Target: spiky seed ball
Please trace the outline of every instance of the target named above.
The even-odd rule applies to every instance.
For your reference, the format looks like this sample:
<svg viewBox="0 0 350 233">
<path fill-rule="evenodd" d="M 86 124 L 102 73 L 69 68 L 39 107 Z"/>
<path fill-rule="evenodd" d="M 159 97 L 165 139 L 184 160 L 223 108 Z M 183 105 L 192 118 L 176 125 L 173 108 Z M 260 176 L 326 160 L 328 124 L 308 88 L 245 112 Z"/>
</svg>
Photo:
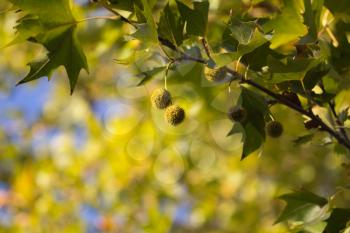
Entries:
<svg viewBox="0 0 350 233">
<path fill-rule="evenodd" d="M 206 66 L 204 72 L 207 80 L 211 82 L 220 82 L 224 80 L 226 76 L 227 73 L 224 67 L 212 69 Z"/>
<path fill-rule="evenodd" d="M 277 138 L 281 136 L 283 132 L 283 127 L 281 123 L 277 121 L 272 121 L 267 124 L 267 132 L 270 137 L 272 137 Z"/>
<path fill-rule="evenodd" d="M 165 117 L 167 122 L 172 125 L 175 126 L 179 124 L 183 121 L 185 117 L 185 113 L 184 109 L 180 107 L 177 105 L 172 105 L 168 107 L 167 107 L 165 111 Z"/>
<path fill-rule="evenodd" d="M 154 91 L 153 92 L 151 96 L 151 100 L 152 104 L 155 108 L 162 109 L 164 109 L 170 105 L 171 105 L 172 101 L 171 100 L 171 96 L 170 92 L 163 88 L 159 88 Z"/>
<path fill-rule="evenodd" d="M 231 107 L 228 112 L 227 114 L 229 119 L 234 122 L 242 122 L 246 119 L 247 115 L 247 113 L 245 109 L 239 106 L 235 106 L 237 107 Z"/>
</svg>

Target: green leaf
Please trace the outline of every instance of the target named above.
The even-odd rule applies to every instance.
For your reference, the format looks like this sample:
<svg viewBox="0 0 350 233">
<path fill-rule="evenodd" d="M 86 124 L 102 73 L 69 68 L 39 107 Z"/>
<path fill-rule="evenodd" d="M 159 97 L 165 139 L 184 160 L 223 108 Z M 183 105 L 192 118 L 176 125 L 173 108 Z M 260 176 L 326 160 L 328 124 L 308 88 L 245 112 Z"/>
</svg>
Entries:
<svg viewBox="0 0 350 233">
<path fill-rule="evenodd" d="M 256 126 L 251 123 L 247 123 L 244 127 L 245 131 L 244 132 L 244 137 L 243 150 L 242 154 L 241 159 L 242 160 L 254 152 L 259 149 L 265 140 L 265 135 L 261 133 L 260 128 L 256 128 Z"/>
<path fill-rule="evenodd" d="M 346 228 L 347 224 L 350 220 L 350 209 L 334 208 L 329 218 L 326 220 L 327 224 L 325 231 L 325 232 L 330 233 L 338 233 L 342 230 Z"/>
<path fill-rule="evenodd" d="M 338 18 L 348 19 L 350 18 L 349 14 L 350 10 L 350 5 L 348 0 L 336 0 L 338 1 L 330 0 L 324 0 L 324 4 L 332 13 L 334 15 Z"/>
<path fill-rule="evenodd" d="M 323 77 L 329 73 L 330 69 L 330 67 L 325 66 L 322 64 L 320 64 L 320 65 L 313 68 L 308 71 L 303 79 L 303 83 L 305 88 L 308 90 L 309 90 L 313 89 L 318 82 L 322 80 Z"/>
<path fill-rule="evenodd" d="M 166 70 L 166 66 L 161 66 L 163 67 L 156 67 L 152 69 L 142 72 L 137 76 L 142 77 L 141 81 L 139 82 L 137 86 L 139 86 L 143 85 L 154 78 L 156 75 L 160 73 L 165 71 Z"/>
<path fill-rule="evenodd" d="M 298 191 L 280 196 L 279 199 L 284 200 L 287 204 L 287 205 L 281 214 L 275 222 L 275 224 L 284 221 L 288 220 L 301 221 L 309 221 L 315 217 L 320 210 L 320 208 L 327 204 L 327 199 L 324 198 L 305 190 Z"/>
<path fill-rule="evenodd" d="M 330 93 L 326 93 L 324 92 L 321 94 L 317 94 L 313 92 L 311 92 L 311 96 L 313 100 L 317 103 L 322 106 L 322 104 L 327 103 L 333 99 L 334 99 L 335 95 Z"/>
<path fill-rule="evenodd" d="M 344 146 L 338 143 L 335 143 L 333 148 L 333 152 L 334 150 L 335 154 L 342 155 L 349 155 L 349 153 L 348 149 Z"/>
<path fill-rule="evenodd" d="M 267 62 L 269 55 L 273 55 L 275 57 L 280 57 L 281 55 L 276 52 L 269 47 L 269 43 L 266 43 L 261 46 L 257 48 L 253 51 L 244 55 L 241 59 L 242 64 L 249 64 L 249 69 L 258 72 L 262 71 L 262 68 L 267 66 Z"/>
<path fill-rule="evenodd" d="M 268 65 L 272 74 L 272 75 L 271 79 L 267 80 L 270 83 L 279 83 L 287 81 L 296 80 L 302 80 L 305 76 L 308 71 L 309 70 L 316 66 L 320 63 L 320 60 L 312 59 L 305 59 L 307 58 L 294 60 L 295 59 L 287 59 L 282 62 L 282 61 L 275 58 L 271 56 L 269 56 L 267 60 Z"/>
<path fill-rule="evenodd" d="M 154 44 L 155 42 L 154 37 L 154 33 L 151 27 L 147 23 L 143 23 L 141 24 L 137 24 L 137 30 L 133 33 L 130 36 L 134 38 L 135 39 L 139 40 L 147 46 L 149 46 L 149 44 Z"/>
<path fill-rule="evenodd" d="M 21 80 L 17 85 L 31 81 L 36 79 L 40 77 L 49 76 L 52 69 L 54 69 L 54 67 L 49 67 L 48 65 L 50 61 L 48 58 L 43 58 L 43 59 L 31 62 L 28 65 L 30 66 L 30 70 L 29 72 L 24 79 Z"/>
<path fill-rule="evenodd" d="M 268 112 L 268 108 L 263 96 L 260 95 L 255 92 L 250 90 L 246 88 L 242 88 L 241 95 L 239 101 L 241 105 L 247 112 L 247 118 L 242 124 L 244 130 L 243 145 L 243 149 L 241 159 L 244 159 L 252 153 L 259 149 L 265 140 L 265 122 L 264 117 Z"/>
<path fill-rule="evenodd" d="M 44 30 L 37 16 L 31 15 L 26 15 L 17 21 L 18 24 L 15 27 L 16 33 L 16 37 L 6 46 L 9 46 L 27 41 L 29 38 L 34 37 L 38 34 Z"/>
<path fill-rule="evenodd" d="M 72 93 L 75 87 L 81 68 L 88 69 L 86 58 L 81 48 L 77 38 L 75 28 L 70 26 L 61 27 L 50 31 L 44 34 L 41 34 L 36 37 L 38 41 L 46 47 L 49 52 L 46 58 L 38 62 L 34 62 L 29 64 L 31 69 L 24 79 L 19 82 L 19 84 L 25 83 L 48 75 L 52 70 L 57 68 L 62 65 L 64 66 L 69 78 L 71 90 Z"/>
<path fill-rule="evenodd" d="M 263 97 L 255 92 L 243 87 L 240 97 L 238 101 L 237 105 L 241 105 L 247 112 L 247 117 L 245 121 L 241 123 L 234 124 L 227 136 L 229 136 L 238 133 L 242 133 L 243 135 L 242 139 L 243 143 L 243 149 L 241 159 L 242 160 L 257 150 L 261 147 L 265 140 L 265 122 L 264 118 L 268 111 L 268 107 Z"/>
<path fill-rule="evenodd" d="M 304 135 L 299 137 L 294 140 L 293 141 L 293 142 L 295 146 L 299 146 L 303 144 L 305 144 L 309 142 L 313 139 L 314 135 L 315 134 L 306 134 L 308 135 Z"/>
<path fill-rule="evenodd" d="M 349 107 L 346 107 L 346 108 L 342 110 L 339 114 L 338 119 L 343 125 L 344 123 L 349 117 Z"/>
<path fill-rule="evenodd" d="M 48 50 L 47 57 L 40 60 L 29 63 L 30 71 L 19 83 L 20 84 L 37 79 L 50 74 L 52 70 L 57 68 L 62 65 L 64 66 L 69 78 L 71 90 L 72 93 L 75 86 L 81 69 L 88 70 L 87 60 L 82 50 L 76 34 L 76 21 L 70 9 L 69 0 L 49 0 L 45 1 L 29 0 L 24 1 L 20 0 L 10 0 L 14 5 L 27 13 L 27 15 L 18 21 L 17 29 L 18 33 L 17 37 L 11 44 L 27 40 L 41 44 Z"/>
<path fill-rule="evenodd" d="M 318 38 L 318 32 L 320 28 L 321 13 L 323 8 L 323 4 L 324 0 L 312 0 L 314 1 L 308 0 L 304 0 L 304 8 L 305 8 L 303 16 L 304 16 L 304 22 L 305 24 L 308 28 L 308 34 L 306 35 L 301 39 L 302 43 L 311 43 L 315 42 Z"/>
<path fill-rule="evenodd" d="M 239 133 L 244 133 L 244 129 L 242 125 L 239 123 L 235 123 L 227 135 L 228 136 L 229 136 Z"/>
<path fill-rule="evenodd" d="M 164 8 L 159 21 L 158 26 L 158 33 L 161 37 L 166 39 L 171 42 L 175 45 L 180 46 L 182 43 L 184 38 L 183 34 L 184 30 L 184 25 L 185 25 L 180 16 L 180 15 L 175 12 L 168 3 L 165 8 Z"/>
<path fill-rule="evenodd" d="M 187 6 L 188 8 L 193 9 L 194 8 L 193 3 L 193 1 L 191 0 L 178 0 Z"/>
<path fill-rule="evenodd" d="M 209 2 L 207 0 L 199 2 L 198 1 L 194 2 L 193 3 L 193 9 L 190 8 L 185 4 L 179 1 L 176 1 L 178 7 L 181 15 L 182 17 L 186 22 L 186 33 L 189 35 L 199 36 L 203 36 L 204 37 L 206 35 L 208 19 L 209 6 Z"/>
<path fill-rule="evenodd" d="M 263 25 L 264 32 L 268 32 L 273 31 L 273 36 L 271 42 L 270 49 L 276 49 L 281 46 L 295 41 L 301 37 L 307 34 L 308 31 L 306 26 L 303 23 L 303 18 L 300 13 L 302 11 L 298 5 L 298 0 L 285 0 L 284 2 L 285 4 L 283 8 L 281 13 L 275 18 L 269 21 Z"/>
<path fill-rule="evenodd" d="M 248 44 L 253 36 L 254 33 L 256 28 L 256 23 L 252 21 L 248 22 L 243 22 L 233 17 L 231 20 L 229 25 L 228 26 L 231 32 L 231 35 L 241 44 Z"/>
<path fill-rule="evenodd" d="M 143 9 L 143 13 L 145 17 L 147 20 L 147 24 L 149 32 L 149 36 L 151 40 L 155 43 L 158 43 L 158 36 L 157 31 L 156 24 L 154 21 L 153 15 L 151 6 L 152 7 L 147 0 L 140 0 L 142 1 Z"/>
<path fill-rule="evenodd" d="M 216 54 L 213 54 L 212 57 L 218 67 L 224 66 L 232 62 L 233 61 L 237 60 L 242 56 L 251 52 L 268 42 L 261 32 L 259 32 L 257 28 L 255 30 L 252 37 L 249 42 L 250 43 L 244 44 L 239 44 L 237 47 L 237 51 L 233 52 Z"/>
<path fill-rule="evenodd" d="M 110 0 L 111 7 L 117 9 L 131 12 L 134 11 L 134 5 L 136 4 L 140 6 L 140 1 L 138 0 L 131 0 L 127 1 L 123 0 Z"/>
<path fill-rule="evenodd" d="M 70 10 L 69 0 L 47 0 L 43 1 L 35 0 L 8 0 L 12 3 L 17 7 L 26 12 L 31 14 L 37 16 L 44 27 L 56 27 L 61 25 L 74 24 L 75 22 L 71 9 Z"/>
</svg>

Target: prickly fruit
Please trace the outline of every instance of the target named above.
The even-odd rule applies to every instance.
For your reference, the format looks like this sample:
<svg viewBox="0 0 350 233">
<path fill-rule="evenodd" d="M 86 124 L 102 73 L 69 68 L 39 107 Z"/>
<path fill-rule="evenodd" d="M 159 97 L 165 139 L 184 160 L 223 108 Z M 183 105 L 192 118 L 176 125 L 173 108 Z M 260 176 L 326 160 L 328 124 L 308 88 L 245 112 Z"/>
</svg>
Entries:
<svg viewBox="0 0 350 233">
<path fill-rule="evenodd" d="M 155 108 L 162 109 L 166 108 L 167 107 L 172 103 L 171 99 L 171 95 L 170 92 L 163 88 L 159 88 L 159 89 L 154 90 L 151 96 L 151 100 L 152 104 Z"/>
<path fill-rule="evenodd" d="M 167 122 L 172 125 L 175 126 L 179 124 L 183 121 L 185 117 L 185 113 L 184 109 L 180 107 L 177 105 L 172 105 L 168 107 L 167 107 L 165 111 L 165 117 Z"/>
<path fill-rule="evenodd" d="M 231 121 L 238 122 L 242 122 L 246 119 L 247 115 L 247 113 L 245 109 L 241 107 L 231 107 L 228 112 L 228 117 Z"/>
<path fill-rule="evenodd" d="M 272 137 L 277 138 L 281 136 L 283 132 L 283 127 L 281 123 L 277 121 L 272 121 L 268 123 L 266 129 L 267 127 L 267 132 L 270 137 Z"/>
</svg>

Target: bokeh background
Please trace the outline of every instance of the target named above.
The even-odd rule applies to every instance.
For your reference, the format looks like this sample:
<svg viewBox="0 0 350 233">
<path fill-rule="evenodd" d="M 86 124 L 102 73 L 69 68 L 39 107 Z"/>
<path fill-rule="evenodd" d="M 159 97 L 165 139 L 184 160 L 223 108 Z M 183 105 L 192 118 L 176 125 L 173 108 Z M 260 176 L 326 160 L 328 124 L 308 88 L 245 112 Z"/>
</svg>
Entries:
<svg viewBox="0 0 350 233">
<path fill-rule="evenodd" d="M 14 36 L 13 26 L 18 17 L 4 0 L 0 4 L 0 216 L 0 232 L 23 232 L 27 233 L 46 232 L 77 232 L 98 233 L 102 232 L 143 233 L 187 232 L 270 233 L 288 232 L 283 224 L 272 225 L 284 205 L 276 197 L 293 189 L 303 187 L 316 193 L 327 196 L 335 192 L 337 186 L 347 184 L 349 180 L 341 165 L 345 160 L 343 155 L 339 155 L 323 139 L 326 134 L 322 134 L 311 143 L 296 147 L 292 141 L 308 132 L 303 127 L 303 119 L 297 114 L 283 107 L 276 106 L 271 109 L 275 117 L 284 123 L 285 133 L 280 139 L 268 139 L 262 150 L 240 162 L 241 147 L 241 135 L 226 137 L 232 126 L 225 113 L 237 100 L 239 89 L 234 83 L 229 93 L 227 85 L 214 85 L 207 82 L 203 75 L 202 66 L 194 63 L 184 63 L 168 75 L 168 87 L 177 102 L 186 109 L 187 120 L 177 128 L 168 126 L 163 119 L 163 112 L 152 109 L 150 102 L 150 93 L 155 89 L 164 85 L 164 77 L 160 76 L 143 86 L 135 87 L 139 80 L 138 73 L 157 62 L 162 65 L 162 59 L 148 50 L 141 50 L 135 53 L 144 58 L 130 66 L 119 65 L 114 60 L 132 56 L 140 42 L 126 38 L 130 28 L 118 21 L 104 20 L 87 21 L 79 25 L 79 35 L 89 61 L 90 73 L 82 73 L 74 93 L 70 96 L 68 80 L 62 67 L 54 72 L 49 82 L 44 78 L 28 84 L 15 86 L 28 70 L 27 63 L 33 58 L 37 58 L 45 54 L 45 50 L 37 45 L 28 43 L 3 48 Z M 229 14 L 226 1 L 212 0 L 211 4 L 210 27 L 221 31 Z M 108 12 L 98 9 L 87 1 L 75 1 L 73 8 L 78 19 L 108 14 Z M 215 46 L 217 32 L 209 30 L 209 42 Z M 346 101 L 347 93 L 342 93 L 340 101 Z M 236 9 L 240 9 L 241 0 L 232 2 L 238 5 Z"/>
</svg>

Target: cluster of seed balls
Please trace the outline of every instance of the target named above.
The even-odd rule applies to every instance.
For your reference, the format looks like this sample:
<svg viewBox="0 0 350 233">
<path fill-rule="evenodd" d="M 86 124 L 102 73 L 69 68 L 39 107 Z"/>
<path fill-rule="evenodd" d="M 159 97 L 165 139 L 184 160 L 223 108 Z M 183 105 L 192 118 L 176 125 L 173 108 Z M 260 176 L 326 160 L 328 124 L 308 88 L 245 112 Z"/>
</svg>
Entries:
<svg viewBox="0 0 350 233">
<path fill-rule="evenodd" d="M 216 68 L 212 69 L 207 67 L 206 66 L 204 71 L 207 80 L 211 82 L 220 82 L 224 80 L 227 74 L 225 68 Z M 235 106 L 237 107 L 232 107 L 229 109 L 227 114 L 229 119 L 234 122 L 238 122 L 243 123 L 247 118 L 247 112 L 244 108 L 240 106 Z M 267 133 L 270 137 L 277 138 L 281 136 L 283 132 L 283 125 L 278 121 L 273 120 L 267 123 L 266 128 Z"/>
<path fill-rule="evenodd" d="M 171 125 L 175 126 L 181 123 L 185 118 L 185 113 L 184 109 L 177 105 L 172 105 L 172 98 L 170 92 L 164 88 L 160 88 L 153 91 L 151 97 L 151 101 L 153 106 L 158 109 L 165 110 L 165 118 L 167 122 Z M 247 118 L 247 112 L 244 108 L 240 106 L 236 106 L 229 109 L 227 114 L 229 119 L 234 122 L 238 122 L 243 123 Z M 213 69 L 205 67 L 205 74 L 208 81 L 213 82 L 219 82 L 224 80 L 226 76 L 226 70 L 223 68 Z M 271 137 L 277 138 L 281 136 L 283 132 L 283 125 L 278 121 L 273 120 L 267 123 L 266 128 L 267 134 Z"/>
<path fill-rule="evenodd" d="M 172 102 L 172 98 L 170 92 L 168 91 L 164 88 L 160 88 L 155 90 L 154 90 L 151 96 L 151 100 L 153 107 L 157 108 L 162 110 L 165 109 L 165 118 L 168 123 L 173 126 L 176 126 L 182 122 L 185 118 L 185 113 L 184 109 L 177 105 L 173 105 Z"/>
<path fill-rule="evenodd" d="M 235 107 L 230 108 L 227 114 L 229 119 L 234 122 L 238 122 L 242 123 L 246 120 L 247 116 L 247 113 L 245 109 L 239 106 Z M 277 121 L 274 120 L 267 123 L 266 128 L 267 133 L 270 137 L 277 138 L 281 136 L 283 132 L 283 125 L 278 121 Z"/>
</svg>

